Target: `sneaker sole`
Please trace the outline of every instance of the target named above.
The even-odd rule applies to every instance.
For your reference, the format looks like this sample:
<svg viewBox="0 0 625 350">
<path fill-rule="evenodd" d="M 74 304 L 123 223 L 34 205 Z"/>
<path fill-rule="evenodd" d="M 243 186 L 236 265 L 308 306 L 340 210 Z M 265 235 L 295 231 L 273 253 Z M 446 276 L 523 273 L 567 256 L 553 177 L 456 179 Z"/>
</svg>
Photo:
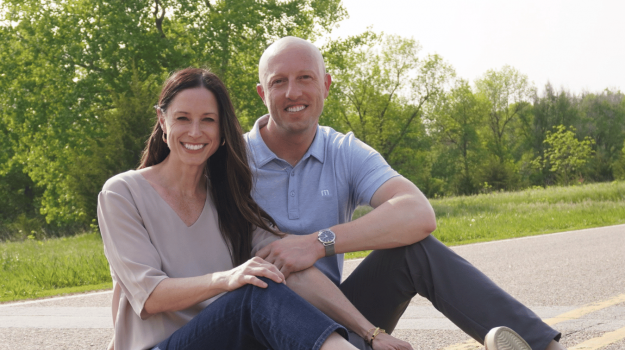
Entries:
<svg viewBox="0 0 625 350">
<path fill-rule="evenodd" d="M 485 346 L 486 350 L 532 350 L 525 340 L 514 331 L 506 327 L 499 327 L 491 329 L 485 338 Z"/>
</svg>

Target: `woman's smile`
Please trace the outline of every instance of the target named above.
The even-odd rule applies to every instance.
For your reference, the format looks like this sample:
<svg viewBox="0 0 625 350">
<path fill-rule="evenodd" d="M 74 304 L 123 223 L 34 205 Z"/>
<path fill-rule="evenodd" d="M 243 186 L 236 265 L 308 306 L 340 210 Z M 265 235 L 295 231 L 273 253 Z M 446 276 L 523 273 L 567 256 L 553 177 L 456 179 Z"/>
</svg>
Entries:
<svg viewBox="0 0 625 350">
<path fill-rule="evenodd" d="M 193 151 L 197 151 L 202 149 L 208 144 L 203 143 L 199 144 L 195 143 L 184 143 L 183 141 L 182 145 L 187 149 Z"/>
</svg>

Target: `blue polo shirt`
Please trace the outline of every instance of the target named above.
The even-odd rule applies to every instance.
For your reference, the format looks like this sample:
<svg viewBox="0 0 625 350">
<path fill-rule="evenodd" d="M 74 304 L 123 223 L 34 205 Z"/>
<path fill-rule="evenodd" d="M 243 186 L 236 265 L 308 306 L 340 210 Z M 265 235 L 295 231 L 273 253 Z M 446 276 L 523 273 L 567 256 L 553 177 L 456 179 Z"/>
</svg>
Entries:
<svg viewBox="0 0 625 350">
<path fill-rule="evenodd" d="M 302 159 L 293 167 L 286 161 L 276 156 L 265 144 L 258 130 L 267 124 L 269 116 L 265 115 L 256 121 L 252 130 L 244 135 L 250 151 L 250 165 L 255 177 L 255 185 L 252 195 L 255 201 L 269 214 L 273 217 L 282 232 L 301 235 L 315 233 L 320 230 L 350 221 L 357 205 L 369 205 L 373 195 L 383 183 L 399 174 L 393 170 L 379 153 L 355 137 L 352 132 L 345 135 L 325 126 L 318 126 L 314 140 Z M 323 258 L 317 261 L 316 266 L 338 285 L 341 279 L 343 264 L 343 253 L 335 256 Z"/>
</svg>

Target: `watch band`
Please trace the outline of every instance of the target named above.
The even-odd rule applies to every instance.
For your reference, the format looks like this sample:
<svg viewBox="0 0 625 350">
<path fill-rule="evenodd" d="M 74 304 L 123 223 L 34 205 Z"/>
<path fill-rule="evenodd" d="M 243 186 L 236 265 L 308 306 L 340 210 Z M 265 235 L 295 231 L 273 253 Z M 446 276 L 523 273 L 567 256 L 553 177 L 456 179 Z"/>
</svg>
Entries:
<svg viewBox="0 0 625 350">
<path fill-rule="evenodd" d="M 335 255 L 335 246 L 333 241 L 332 243 L 325 245 L 324 244 L 325 250 L 325 255 L 326 257 Z"/>
</svg>

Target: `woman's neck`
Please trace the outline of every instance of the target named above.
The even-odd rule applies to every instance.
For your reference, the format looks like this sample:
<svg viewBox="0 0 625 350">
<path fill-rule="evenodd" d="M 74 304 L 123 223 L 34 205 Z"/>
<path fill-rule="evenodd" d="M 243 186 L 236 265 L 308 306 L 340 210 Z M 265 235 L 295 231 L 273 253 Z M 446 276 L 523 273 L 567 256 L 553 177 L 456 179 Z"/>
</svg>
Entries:
<svg viewBox="0 0 625 350">
<path fill-rule="evenodd" d="M 180 162 L 172 161 L 171 157 L 167 157 L 163 162 L 153 167 L 155 177 L 154 180 L 158 182 L 162 187 L 167 188 L 169 192 L 174 192 L 183 197 L 193 197 L 198 194 L 203 195 L 206 190 L 206 180 L 204 174 L 205 166 L 191 166 L 184 164 L 176 164 Z"/>
</svg>

